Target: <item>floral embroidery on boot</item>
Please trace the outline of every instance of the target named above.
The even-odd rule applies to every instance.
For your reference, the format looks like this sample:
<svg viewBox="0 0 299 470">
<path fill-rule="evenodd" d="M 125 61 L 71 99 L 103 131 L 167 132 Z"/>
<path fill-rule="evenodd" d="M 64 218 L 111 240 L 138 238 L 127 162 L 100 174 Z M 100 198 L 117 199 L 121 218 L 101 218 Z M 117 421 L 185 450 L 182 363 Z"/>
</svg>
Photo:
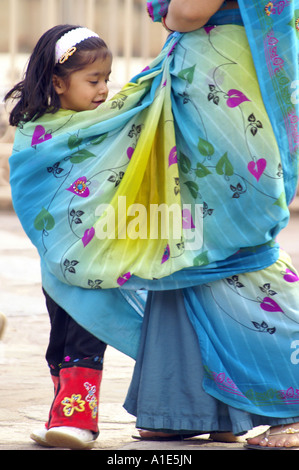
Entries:
<svg viewBox="0 0 299 470">
<path fill-rule="evenodd" d="M 82 412 L 85 411 L 85 401 L 80 399 L 82 398 L 80 394 L 72 394 L 71 398 L 67 397 L 66 397 L 62 400 L 61 404 L 64 405 L 63 410 L 65 416 L 69 417 L 73 415 L 74 411 Z"/>
<path fill-rule="evenodd" d="M 90 383 L 86 382 L 85 381 L 84 386 L 88 392 L 87 396 L 85 398 L 86 402 L 90 403 L 89 404 L 89 407 L 92 411 L 92 418 L 96 418 L 98 411 L 98 407 L 96 395 L 96 386 L 92 386 Z"/>
</svg>

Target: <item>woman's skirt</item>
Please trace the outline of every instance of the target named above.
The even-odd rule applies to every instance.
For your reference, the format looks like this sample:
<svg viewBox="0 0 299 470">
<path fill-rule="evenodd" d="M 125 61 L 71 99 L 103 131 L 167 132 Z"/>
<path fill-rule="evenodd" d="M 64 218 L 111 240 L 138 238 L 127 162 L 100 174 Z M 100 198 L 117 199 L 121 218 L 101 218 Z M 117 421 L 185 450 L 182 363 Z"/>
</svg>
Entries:
<svg viewBox="0 0 299 470">
<path fill-rule="evenodd" d="M 299 400 L 298 379 L 299 357 L 299 279 L 286 254 L 281 251 L 281 257 L 273 266 L 258 272 L 239 275 L 193 288 L 149 293 L 139 350 L 131 384 L 125 404 L 126 411 L 137 417 L 136 425 L 140 428 L 185 433 L 197 431 L 201 433 L 217 431 L 230 431 L 239 435 L 259 425 L 275 425 L 299 421 Z"/>
</svg>

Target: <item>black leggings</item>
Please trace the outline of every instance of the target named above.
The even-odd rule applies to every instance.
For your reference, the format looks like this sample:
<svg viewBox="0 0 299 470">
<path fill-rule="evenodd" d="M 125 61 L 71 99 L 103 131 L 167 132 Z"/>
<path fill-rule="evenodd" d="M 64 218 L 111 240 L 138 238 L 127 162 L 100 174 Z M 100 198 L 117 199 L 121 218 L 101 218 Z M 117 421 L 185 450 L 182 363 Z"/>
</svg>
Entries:
<svg viewBox="0 0 299 470">
<path fill-rule="evenodd" d="M 104 355 L 107 345 L 86 330 L 73 320 L 71 316 L 64 310 L 43 290 L 46 300 L 46 304 L 50 318 L 51 328 L 48 348 L 46 354 L 46 359 L 52 375 L 58 376 L 61 368 L 79 366 L 99 370 L 103 370 L 103 361 Z"/>
</svg>

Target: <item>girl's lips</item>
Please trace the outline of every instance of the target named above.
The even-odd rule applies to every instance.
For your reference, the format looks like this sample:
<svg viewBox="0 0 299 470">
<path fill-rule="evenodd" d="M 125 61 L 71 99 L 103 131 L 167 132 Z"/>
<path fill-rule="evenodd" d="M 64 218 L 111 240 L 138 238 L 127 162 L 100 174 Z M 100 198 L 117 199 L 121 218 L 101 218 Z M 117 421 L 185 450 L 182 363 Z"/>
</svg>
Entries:
<svg viewBox="0 0 299 470">
<path fill-rule="evenodd" d="M 93 104 L 97 106 L 102 105 L 100 104 L 104 103 L 104 100 L 101 100 L 97 101 L 93 101 Z"/>
</svg>

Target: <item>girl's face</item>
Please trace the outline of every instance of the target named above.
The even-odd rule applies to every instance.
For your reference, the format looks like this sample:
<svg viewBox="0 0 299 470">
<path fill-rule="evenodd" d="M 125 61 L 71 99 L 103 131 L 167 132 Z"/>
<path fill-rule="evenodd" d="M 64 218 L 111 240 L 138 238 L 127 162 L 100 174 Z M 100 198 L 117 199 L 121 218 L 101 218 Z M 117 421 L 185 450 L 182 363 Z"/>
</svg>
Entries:
<svg viewBox="0 0 299 470">
<path fill-rule="evenodd" d="M 111 72 L 112 58 L 110 54 L 107 54 L 106 58 L 98 58 L 93 63 L 88 65 L 83 69 L 72 73 L 67 84 L 61 77 L 55 76 L 53 78 L 54 89 L 59 96 L 62 109 L 72 110 L 77 112 L 81 111 L 94 110 L 101 104 L 106 101 L 108 94 L 108 85 L 109 77 Z"/>
</svg>

